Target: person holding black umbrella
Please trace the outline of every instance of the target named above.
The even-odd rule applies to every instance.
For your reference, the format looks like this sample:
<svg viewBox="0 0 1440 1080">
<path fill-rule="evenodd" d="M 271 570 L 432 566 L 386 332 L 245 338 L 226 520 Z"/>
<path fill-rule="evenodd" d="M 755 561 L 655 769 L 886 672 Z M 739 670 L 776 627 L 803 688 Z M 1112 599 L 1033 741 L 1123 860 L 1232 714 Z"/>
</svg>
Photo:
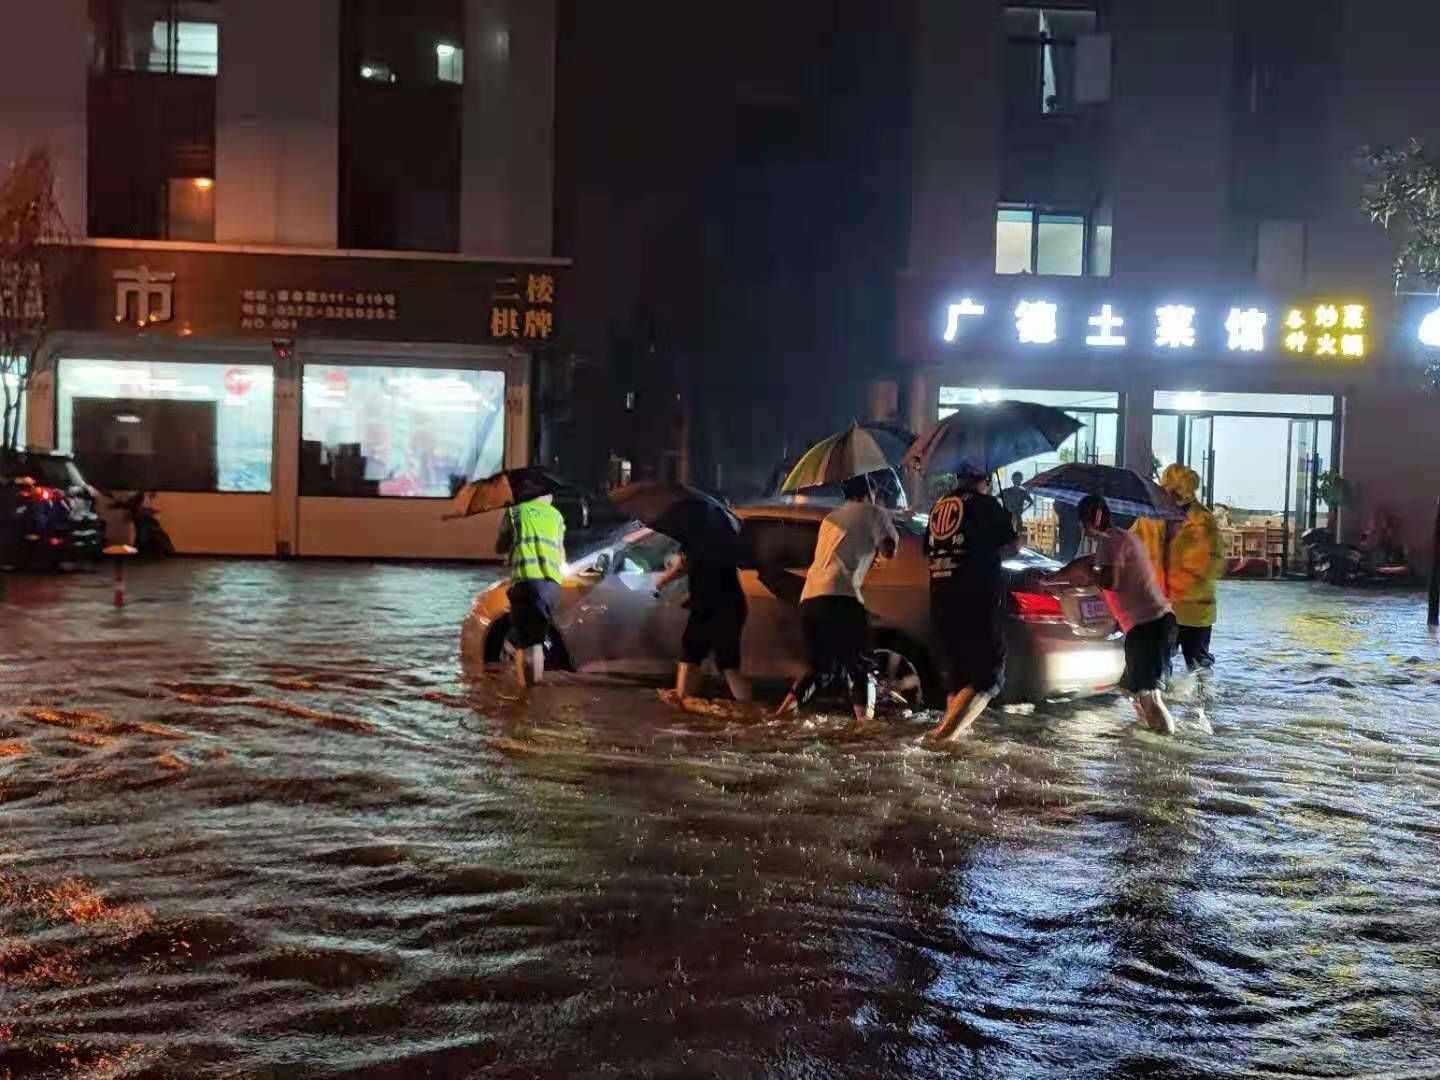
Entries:
<svg viewBox="0 0 1440 1080">
<path fill-rule="evenodd" d="M 925 546 L 930 566 L 930 611 L 936 639 L 942 649 L 948 693 L 945 717 L 928 735 L 937 740 L 954 739 L 967 732 L 1004 684 L 1005 652 L 1002 623 L 1002 561 L 1020 549 L 1014 516 L 990 493 L 990 477 L 973 467 L 961 466 L 955 489 L 931 508 Z"/>
<path fill-rule="evenodd" d="M 681 640 L 682 660 L 678 666 L 675 693 L 680 702 L 695 695 L 700 683 L 702 663 L 712 654 L 736 701 L 750 701 L 751 686 L 741 673 L 741 639 L 748 610 L 737 572 L 742 558 L 741 524 L 727 503 L 701 490 L 682 483 L 640 482 L 612 493 L 614 506 L 659 532 L 680 542 L 681 558 L 656 582 L 656 594 L 681 577 L 689 578 L 688 621 Z"/>
<path fill-rule="evenodd" d="M 741 670 L 741 641 L 747 613 L 747 606 L 734 558 L 727 558 L 719 551 L 685 547 L 677 562 L 657 581 L 656 594 L 681 576 L 688 579 L 689 597 L 686 603 L 690 614 L 681 641 L 682 659 L 677 668 L 675 696 L 681 702 L 696 695 L 700 685 L 703 662 L 712 655 L 735 700 L 741 702 L 751 701 L 752 686 Z"/>
<path fill-rule="evenodd" d="M 837 674 L 848 683 L 857 729 L 873 716 L 875 684 L 867 653 L 870 628 L 860 587 L 877 555 L 893 559 L 900 539 L 890 514 L 876 505 L 868 476 L 860 474 L 843 481 L 846 504 L 826 517 L 821 525 L 814 556 L 801 597 L 800 612 L 809 670 L 798 679 L 776 713 L 794 712 L 813 695 L 820 682 Z"/>
</svg>

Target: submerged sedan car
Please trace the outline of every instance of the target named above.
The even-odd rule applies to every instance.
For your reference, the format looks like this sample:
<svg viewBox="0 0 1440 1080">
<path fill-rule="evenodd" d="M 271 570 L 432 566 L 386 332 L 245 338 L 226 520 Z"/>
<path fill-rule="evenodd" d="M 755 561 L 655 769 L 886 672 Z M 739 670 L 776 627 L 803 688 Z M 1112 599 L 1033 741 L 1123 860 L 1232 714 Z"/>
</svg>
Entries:
<svg viewBox="0 0 1440 1080">
<path fill-rule="evenodd" d="M 576 671 L 661 677 L 673 674 L 687 615 L 682 584 L 656 595 L 655 584 L 679 549 L 675 540 L 637 525 L 587 556 L 569 564 L 551 639 L 551 665 Z M 1101 594 L 1092 588 L 1042 586 L 1038 577 L 1059 564 L 1026 549 L 1004 564 L 1007 588 L 1005 626 L 1009 658 L 1004 701 L 1018 703 L 1087 696 L 1112 690 L 1123 669 L 1123 640 Z M 744 671 L 760 681 L 793 679 L 805 666 L 797 603 L 821 522 L 832 507 L 802 503 L 739 509 L 752 559 L 740 574 L 750 611 L 742 642 Z M 944 695 L 930 628 L 928 566 L 924 551 L 925 516 L 896 513 L 901 542 L 894 559 L 877 561 L 863 586 L 883 685 L 917 707 L 941 703 Z M 462 630 L 462 655 L 468 666 L 500 660 L 509 626 L 506 584 L 500 582 L 479 594 Z"/>
</svg>

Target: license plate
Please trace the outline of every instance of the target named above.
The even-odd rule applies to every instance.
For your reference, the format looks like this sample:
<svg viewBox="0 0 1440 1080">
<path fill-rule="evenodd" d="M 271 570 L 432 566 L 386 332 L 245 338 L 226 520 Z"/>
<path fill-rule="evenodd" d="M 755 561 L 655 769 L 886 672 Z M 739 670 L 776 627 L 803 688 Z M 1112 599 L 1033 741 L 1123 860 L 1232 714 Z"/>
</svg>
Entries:
<svg viewBox="0 0 1440 1080">
<path fill-rule="evenodd" d="M 1083 621 L 1087 623 L 1099 622 L 1109 617 L 1109 611 L 1103 597 L 1093 596 L 1080 598 L 1080 610 Z"/>
</svg>

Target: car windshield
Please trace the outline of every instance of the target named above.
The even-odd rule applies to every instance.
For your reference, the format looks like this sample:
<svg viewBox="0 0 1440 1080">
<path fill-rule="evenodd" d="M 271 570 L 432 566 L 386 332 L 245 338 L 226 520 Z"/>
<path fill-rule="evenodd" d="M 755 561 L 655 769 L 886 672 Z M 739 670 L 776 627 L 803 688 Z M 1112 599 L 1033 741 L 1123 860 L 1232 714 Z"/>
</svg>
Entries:
<svg viewBox="0 0 1440 1080">
<path fill-rule="evenodd" d="M 8 477 L 29 477 L 37 484 L 48 487 L 67 489 L 83 482 L 77 470 L 68 459 L 55 457 L 35 456 L 22 454 L 16 456 L 11 464 L 4 471 Z"/>
<path fill-rule="evenodd" d="M 616 565 L 619 573 L 657 573 L 665 570 L 669 559 L 680 551 L 678 542 L 665 535 L 648 530 L 629 539 L 616 553 Z"/>
</svg>

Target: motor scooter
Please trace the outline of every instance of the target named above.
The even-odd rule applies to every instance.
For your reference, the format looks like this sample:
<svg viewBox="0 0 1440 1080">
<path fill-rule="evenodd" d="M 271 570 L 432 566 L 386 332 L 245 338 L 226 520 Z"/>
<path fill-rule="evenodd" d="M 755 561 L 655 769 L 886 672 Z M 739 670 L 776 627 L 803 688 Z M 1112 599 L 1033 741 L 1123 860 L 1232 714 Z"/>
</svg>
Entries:
<svg viewBox="0 0 1440 1080">
<path fill-rule="evenodd" d="M 121 500 L 112 499 L 110 508 L 123 510 L 131 523 L 132 543 L 139 557 L 167 557 L 175 555 L 175 549 L 172 541 L 159 521 L 159 512 L 148 502 L 152 493 L 138 490 L 128 498 Z"/>
</svg>

